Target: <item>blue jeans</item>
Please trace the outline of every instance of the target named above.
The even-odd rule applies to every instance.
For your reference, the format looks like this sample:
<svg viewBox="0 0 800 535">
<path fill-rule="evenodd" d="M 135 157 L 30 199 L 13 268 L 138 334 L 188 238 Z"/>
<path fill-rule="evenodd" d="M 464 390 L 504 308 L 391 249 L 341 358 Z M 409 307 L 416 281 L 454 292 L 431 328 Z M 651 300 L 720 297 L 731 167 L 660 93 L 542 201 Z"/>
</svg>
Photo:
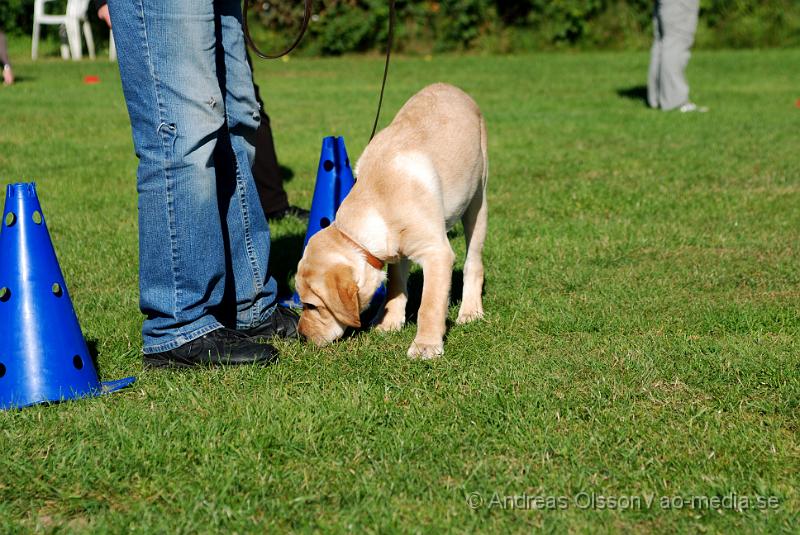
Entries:
<svg viewBox="0 0 800 535">
<path fill-rule="evenodd" d="M 259 201 L 252 174 L 256 132 L 260 118 L 242 33 L 240 0 L 110 0 L 109 7 L 113 23 L 123 89 L 131 121 L 135 150 L 139 159 L 138 174 L 140 308 L 146 316 L 143 326 L 144 353 L 171 350 L 225 325 L 241 329 L 252 327 L 267 319 L 274 310 L 277 285 L 267 272 L 270 242 L 269 228 Z"/>
</svg>

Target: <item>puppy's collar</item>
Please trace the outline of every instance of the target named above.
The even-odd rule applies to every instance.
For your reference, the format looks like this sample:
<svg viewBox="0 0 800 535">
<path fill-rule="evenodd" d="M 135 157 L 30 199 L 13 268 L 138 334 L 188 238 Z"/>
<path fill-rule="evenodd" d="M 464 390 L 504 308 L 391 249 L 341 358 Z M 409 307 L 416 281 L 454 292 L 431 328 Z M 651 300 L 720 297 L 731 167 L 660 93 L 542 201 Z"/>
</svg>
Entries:
<svg viewBox="0 0 800 535">
<path fill-rule="evenodd" d="M 369 252 L 369 251 L 359 244 L 344 232 L 334 223 L 332 226 L 348 241 L 358 249 L 360 250 L 368 264 L 374 268 L 378 270 L 382 270 L 384 266 L 384 262 Z"/>
</svg>

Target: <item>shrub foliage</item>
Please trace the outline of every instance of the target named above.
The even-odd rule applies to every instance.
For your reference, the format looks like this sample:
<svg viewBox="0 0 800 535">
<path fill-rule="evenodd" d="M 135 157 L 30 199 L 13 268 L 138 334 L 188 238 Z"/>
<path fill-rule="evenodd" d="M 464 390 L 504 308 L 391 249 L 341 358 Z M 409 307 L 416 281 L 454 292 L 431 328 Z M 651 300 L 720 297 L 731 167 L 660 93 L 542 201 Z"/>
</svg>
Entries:
<svg viewBox="0 0 800 535">
<path fill-rule="evenodd" d="M 395 49 L 407 52 L 422 52 L 473 49 L 494 52 L 505 52 L 573 47 L 584 48 L 617 48 L 646 47 L 650 40 L 653 0 L 396 0 L 398 20 Z M 701 23 L 697 38 L 699 47 L 779 47 L 800 45 L 800 4 L 795 0 L 701 0 Z M 383 49 L 386 41 L 390 0 L 314 0 L 314 16 L 302 48 L 307 54 L 330 55 Z M 276 49 L 287 43 L 298 29 L 303 10 L 303 2 L 299 0 L 252 0 L 253 33 L 265 48 Z M 0 27 L 11 33 L 30 33 L 34 0 L 0 0 Z"/>
</svg>

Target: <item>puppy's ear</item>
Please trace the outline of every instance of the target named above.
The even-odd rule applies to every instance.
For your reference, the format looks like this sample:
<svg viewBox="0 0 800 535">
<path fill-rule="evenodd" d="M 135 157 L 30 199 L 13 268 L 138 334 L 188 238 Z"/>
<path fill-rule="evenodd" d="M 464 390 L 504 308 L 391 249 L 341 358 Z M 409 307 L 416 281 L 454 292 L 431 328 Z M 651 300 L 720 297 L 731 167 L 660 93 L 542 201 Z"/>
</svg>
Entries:
<svg viewBox="0 0 800 535">
<path fill-rule="evenodd" d="M 334 316 L 340 321 L 346 325 L 354 327 L 361 327 L 360 316 L 360 307 L 358 295 L 358 287 L 353 278 L 351 270 L 346 266 L 336 266 L 336 267 L 326 275 L 327 282 L 326 286 L 331 290 L 331 300 L 329 307 Z"/>
</svg>

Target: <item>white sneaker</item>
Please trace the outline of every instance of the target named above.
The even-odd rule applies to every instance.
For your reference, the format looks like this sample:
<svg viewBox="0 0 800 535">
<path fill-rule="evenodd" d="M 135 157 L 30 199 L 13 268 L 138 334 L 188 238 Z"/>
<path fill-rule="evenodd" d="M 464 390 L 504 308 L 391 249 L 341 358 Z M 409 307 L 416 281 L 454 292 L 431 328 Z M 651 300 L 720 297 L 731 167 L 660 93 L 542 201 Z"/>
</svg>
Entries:
<svg viewBox="0 0 800 535">
<path fill-rule="evenodd" d="M 3 85 L 9 86 L 14 83 L 14 77 L 13 72 L 10 65 L 5 65 L 2 70 Z"/>
<path fill-rule="evenodd" d="M 687 102 L 681 106 L 680 105 L 679 112 L 684 113 L 694 112 L 703 113 L 707 112 L 710 108 L 703 106 L 698 106 L 692 102 Z"/>
</svg>

